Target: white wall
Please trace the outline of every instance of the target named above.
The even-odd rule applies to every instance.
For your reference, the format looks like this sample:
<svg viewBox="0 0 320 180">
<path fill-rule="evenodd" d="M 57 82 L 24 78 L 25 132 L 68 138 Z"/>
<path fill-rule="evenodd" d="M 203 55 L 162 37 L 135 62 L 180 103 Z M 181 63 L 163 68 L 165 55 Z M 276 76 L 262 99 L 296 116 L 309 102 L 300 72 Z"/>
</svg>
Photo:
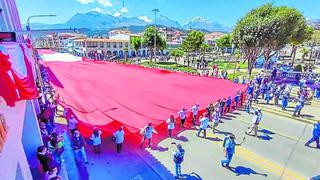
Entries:
<svg viewBox="0 0 320 180">
<path fill-rule="evenodd" d="M 0 170 L 1 180 L 15 180 L 17 171 L 18 164 L 19 164 L 21 171 L 19 176 L 26 180 L 33 179 L 31 174 L 26 156 L 23 147 L 21 139 L 22 139 L 23 126 L 24 122 L 26 105 L 26 101 L 20 101 L 16 103 L 16 106 L 11 108 L 6 106 L 3 99 L 0 96 L 0 113 L 3 113 L 5 115 L 8 129 L 7 139 L 3 151 L 0 155 Z"/>
</svg>

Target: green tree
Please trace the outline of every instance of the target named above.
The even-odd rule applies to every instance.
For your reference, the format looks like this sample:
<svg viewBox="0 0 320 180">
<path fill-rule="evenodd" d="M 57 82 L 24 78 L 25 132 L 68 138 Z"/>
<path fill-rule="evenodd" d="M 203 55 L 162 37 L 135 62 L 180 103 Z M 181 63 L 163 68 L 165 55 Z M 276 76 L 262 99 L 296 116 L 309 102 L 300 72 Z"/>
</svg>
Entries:
<svg viewBox="0 0 320 180">
<path fill-rule="evenodd" d="M 133 37 L 130 39 L 130 43 L 133 49 L 135 50 L 136 54 L 137 56 L 138 54 L 138 52 L 142 45 L 143 40 L 142 39 L 141 37 Z"/>
<path fill-rule="evenodd" d="M 205 61 L 205 57 L 207 52 L 213 47 L 209 45 L 210 44 L 204 43 L 200 46 L 200 48 L 202 52 L 203 61 Z"/>
<path fill-rule="evenodd" d="M 174 57 L 176 65 L 177 63 L 177 59 L 183 56 L 183 51 L 178 48 L 174 49 L 173 48 L 170 52 L 170 55 Z"/>
<path fill-rule="evenodd" d="M 154 48 L 155 32 L 156 32 L 154 27 L 153 26 L 149 26 L 144 32 L 143 39 L 143 45 L 144 45 L 153 53 L 150 53 L 150 56 L 152 62 L 152 54 L 156 55 L 156 52 L 154 52 Z M 166 48 L 166 40 L 163 38 L 157 33 L 156 38 L 156 51 L 161 50 L 162 48 L 162 50 Z"/>
<path fill-rule="evenodd" d="M 295 42 L 300 43 L 306 40 L 306 36 L 301 27 L 307 27 L 304 18 L 300 12 L 294 8 L 289 8 L 285 6 L 275 7 L 270 4 L 265 4 L 258 8 L 252 10 L 247 14 L 242 19 L 238 21 L 236 26 L 233 32 L 234 43 L 244 51 L 245 59 L 248 63 L 248 74 L 250 78 L 251 76 L 252 70 L 257 59 L 260 57 L 264 56 L 265 63 L 269 60 L 272 55 L 287 44 L 291 42 Z M 299 36 L 297 32 L 303 33 Z"/>
<path fill-rule="evenodd" d="M 204 33 L 200 31 L 192 30 L 194 31 L 189 32 L 189 33 L 185 40 L 183 41 L 181 46 L 180 47 L 186 54 L 187 58 L 188 66 L 190 66 L 190 58 L 189 60 L 190 53 L 194 53 L 201 50 L 201 46 L 204 42 Z"/>
<path fill-rule="evenodd" d="M 290 42 L 292 45 L 291 60 L 291 64 L 294 65 L 296 54 L 298 47 L 298 46 L 311 39 L 313 32 L 313 28 L 307 25 L 306 20 L 304 17 L 300 17 L 302 18 L 296 20 L 297 22 L 297 26 L 292 30 L 292 34 L 290 38 Z"/>
<path fill-rule="evenodd" d="M 231 48 L 232 46 L 232 38 L 231 34 L 226 34 L 216 40 L 216 44 L 219 49 L 220 49 L 222 53 L 224 53 L 226 48 Z"/>
</svg>

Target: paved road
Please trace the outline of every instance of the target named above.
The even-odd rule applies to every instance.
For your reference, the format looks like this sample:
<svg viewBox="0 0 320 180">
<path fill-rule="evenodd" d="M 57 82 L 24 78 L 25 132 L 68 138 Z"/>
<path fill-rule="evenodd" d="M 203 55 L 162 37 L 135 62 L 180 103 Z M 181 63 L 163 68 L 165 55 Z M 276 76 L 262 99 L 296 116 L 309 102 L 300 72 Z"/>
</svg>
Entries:
<svg viewBox="0 0 320 180">
<path fill-rule="evenodd" d="M 308 148 L 304 146 L 305 141 L 310 137 L 312 130 L 312 126 L 286 118 L 265 112 L 263 114 L 263 118 L 258 138 L 244 135 L 244 132 L 249 125 L 252 115 L 240 111 L 227 115 L 223 123 L 217 128 L 223 132 L 231 132 L 235 134 L 238 142 L 242 141 L 245 136 L 246 140 L 241 146 L 237 146 L 235 155 L 231 166 L 235 168 L 233 172 L 221 167 L 219 161 L 223 158 L 222 149 L 222 141 L 224 137 L 224 133 L 214 134 L 210 133 L 207 139 L 197 138 L 195 135 L 195 130 L 187 130 L 177 135 L 188 141 L 180 142 L 186 150 L 186 157 L 183 166 L 183 173 L 190 176 L 194 179 L 218 179 L 280 179 L 289 180 L 308 179 L 320 174 L 319 162 L 320 154 L 320 150 L 313 148 Z M 171 142 L 176 140 L 166 139 L 159 143 L 159 147 L 170 149 L 166 151 L 149 150 L 151 154 L 173 173 L 173 164 L 171 154 Z"/>
</svg>

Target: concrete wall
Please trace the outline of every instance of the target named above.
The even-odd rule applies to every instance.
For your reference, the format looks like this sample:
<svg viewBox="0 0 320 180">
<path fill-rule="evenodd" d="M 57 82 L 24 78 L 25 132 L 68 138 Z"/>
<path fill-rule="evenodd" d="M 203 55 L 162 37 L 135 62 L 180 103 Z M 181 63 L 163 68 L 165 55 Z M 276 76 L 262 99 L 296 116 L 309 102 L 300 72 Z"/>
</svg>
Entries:
<svg viewBox="0 0 320 180">
<path fill-rule="evenodd" d="M 23 127 L 25 115 L 26 105 L 26 101 L 21 101 L 17 102 L 15 107 L 11 108 L 6 106 L 5 102 L 2 100 L 0 100 L 0 113 L 3 113 L 5 115 L 8 128 L 7 139 L 2 152 L 0 155 L 0 172 L 1 180 L 16 180 L 17 170 L 18 168 L 18 179 L 21 179 L 21 177 L 26 180 L 33 179 L 31 174 L 26 156 L 23 147 L 21 139 L 22 137 Z M 20 169 L 19 171 L 18 166 Z"/>
<path fill-rule="evenodd" d="M 2 11 L 0 14 L 0 31 L 21 31 L 22 29 L 20 20 L 15 0 L 0 0 L 0 9 L 2 9 Z"/>
</svg>

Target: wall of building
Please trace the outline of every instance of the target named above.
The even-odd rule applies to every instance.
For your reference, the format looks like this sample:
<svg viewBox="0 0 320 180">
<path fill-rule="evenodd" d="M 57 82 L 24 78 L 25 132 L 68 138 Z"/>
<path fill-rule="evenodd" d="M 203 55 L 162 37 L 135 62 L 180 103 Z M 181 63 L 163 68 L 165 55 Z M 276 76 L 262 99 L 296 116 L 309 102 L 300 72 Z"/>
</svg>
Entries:
<svg viewBox="0 0 320 180">
<path fill-rule="evenodd" d="M 15 180 L 18 174 L 19 179 L 25 179 L 27 180 L 32 179 L 31 171 L 30 171 L 28 163 L 22 143 L 21 138 L 22 140 L 22 135 L 26 110 L 26 101 L 20 101 L 16 103 L 16 106 L 11 108 L 6 106 L 4 100 L 0 100 L 0 113 L 4 114 L 5 118 L 6 118 L 6 122 L 8 129 L 7 139 L 2 152 L 0 155 L 0 174 L 2 180 Z"/>
<path fill-rule="evenodd" d="M 21 31 L 22 29 L 20 20 L 15 0 L 0 0 L 0 9 L 2 9 L 2 11 L 0 14 L 0 31 Z"/>
</svg>

